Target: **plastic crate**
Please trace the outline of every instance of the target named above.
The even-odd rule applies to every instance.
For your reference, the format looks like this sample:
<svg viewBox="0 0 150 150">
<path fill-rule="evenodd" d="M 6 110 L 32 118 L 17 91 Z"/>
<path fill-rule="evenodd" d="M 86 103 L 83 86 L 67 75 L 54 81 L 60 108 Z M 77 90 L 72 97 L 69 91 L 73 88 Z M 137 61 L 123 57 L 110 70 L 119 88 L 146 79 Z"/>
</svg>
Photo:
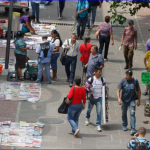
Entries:
<svg viewBox="0 0 150 150">
<path fill-rule="evenodd" d="M 38 64 L 37 64 L 34 62 L 28 62 L 27 65 L 27 71 L 31 74 L 37 74 L 38 72 Z"/>
</svg>

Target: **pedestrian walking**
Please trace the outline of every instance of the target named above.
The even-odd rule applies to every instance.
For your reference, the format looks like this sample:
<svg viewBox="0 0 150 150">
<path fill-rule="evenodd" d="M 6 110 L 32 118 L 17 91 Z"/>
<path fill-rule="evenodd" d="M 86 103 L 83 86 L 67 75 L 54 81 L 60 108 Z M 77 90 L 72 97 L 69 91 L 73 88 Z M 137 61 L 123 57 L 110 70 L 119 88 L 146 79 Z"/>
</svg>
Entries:
<svg viewBox="0 0 150 150">
<path fill-rule="evenodd" d="M 53 75 L 52 80 L 57 80 L 57 60 L 60 55 L 59 50 L 62 45 L 62 41 L 60 36 L 58 32 L 59 31 L 53 30 L 51 33 L 52 38 L 51 42 L 53 43 L 55 47 L 53 51 L 52 52 L 51 62 L 51 66 L 53 71 Z"/>
<path fill-rule="evenodd" d="M 91 27 L 94 27 L 94 24 L 96 15 L 97 7 L 99 6 L 100 9 L 102 5 L 102 2 L 100 1 L 94 1 L 88 0 L 89 5 L 88 16 L 87 23 L 87 27 L 90 28 L 90 19 L 91 21 Z M 92 13 L 92 18 L 91 16 Z"/>
<path fill-rule="evenodd" d="M 69 99 L 72 99 L 72 101 L 68 109 L 68 114 L 67 118 L 72 128 L 72 134 L 76 137 L 79 132 L 80 131 L 78 127 L 79 117 L 82 111 L 83 110 L 85 109 L 86 99 L 86 95 L 85 88 L 83 87 L 81 87 L 81 78 L 77 76 L 76 78 L 75 76 L 75 86 L 71 88 L 69 93 L 68 96 Z"/>
<path fill-rule="evenodd" d="M 32 15 L 36 16 L 36 21 L 36 22 L 40 24 L 39 18 L 40 6 L 40 1 L 31 1 L 32 11 Z M 34 21 L 35 23 L 35 20 L 33 20 Z"/>
<path fill-rule="evenodd" d="M 48 38 L 47 35 L 43 35 L 42 38 L 42 40 L 43 42 L 39 44 L 36 50 L 36 53 L 39 54 L 38 61 L 38 72 L 37 83 L 41 83 L 41 81 L 43 73 L 43 67 L 45 67 L 45 71 L 47 82 L 47 84 L 51 84 L 50 66 L 52 52 L 54 48 L 54 44 L 48 41 L 47 38 Z"/>
<path fill-rule="evenodd" d="M 22 69 L 26 68 L 25 67 L 26 60 L 27 54 L 27 50 L 30 48 L 28 47 L 27 46 L 24 40 L 23 41 L 25 33 L 22 31 L 18 31 L 15 38 L 14 42 L 15 46 L 14 52 L 16 59 L 16 63 L 15 67 L 18 74 L 18 77 L 20 81 L 24 81 L 24 79 L 22 77 Z"/>
<path fill-rule="evenodd" d="M 31 23 L 34 19 L 35 21 L 35 16 L 33 15 L 34 16 L 30 15 L 28 16 L 26 15 L 22 15 L 24 16 L 20 17 L 20 21 L 22 25 L 22 30 L 24 33 L 33 32 L 34 35 L 35 33 L 35 31 L 31 25 Z"/>
<path fill-rule="evenodd" d="M 127 131 L 128 122 L 127 117 L 127 111 L 129 107 L 130 117 L 130 119 L 131 133 L 129 134 L 134 135 L 136 132 L 135 128 L 136 126 L 136 119 L 135 115 L 136 107 L 136 99 L 137 101 L 137 106 L 140 106 L 141 92 L 138 80 L 134 78 L 133 79 L 133 74 L 132 70 L 128 70 L 127 72 L 126 70 L 125 78 L 119 83 L 117 92 L 118 104 L 121 105 L 122 115 L 122 121 L 123 131 Z M 120 92 L 122 91 L 121 98 L 120 96 Z"/>
<path fill-rule="evenodd" d="M 62 15 L 65 5 L 65 0 L 62 0 L 58 1 L 58 19 L 59 21 L 62 17 Z"/>
<path fill-rule="evenodd" d="M 102 76 L 101 78 L 102 73 L 102 69 L 100 67 L 96 67 L 94 72 L 94 76 L 91 77 L 87 80 L 86 85 L 86 90 L 88 87 L 89 94 L 90 92 L 90 97 L 88 99 L 88 109 L 87 109 L 85 125 L 88 126 L 90 122 L 90 119 L 91 115 L 90 115 L 94 105 L 96 105 L 97 120 L 96 121 L 96 130 L 100 132 L 101 130 L 102 132 L 101 126 L 101 122 L 102 106 L 102 87 L 105 86 L 106 82 L 105 84 L 105 80 Z"/>
<path fill-rule="evenodd" d="M 148 139 L 145 138 L 146 134 L 146 129 L 144 127 L 140 127 L 138 132 L 132 137 L 130 141 L 127 145 L 127 148 L 130 149 L 139 149 L 137 150 L 142 149 L 144 150 L 145 149 L 150 149 L 150 142 L 146 140 Z"/>
<path fill-rule="evenodd" d="M 147 52 L 144 58 L 144 62 L 145 68 L 147 71 L 148 72 L 150 72 L 150 51 L 147 51 Z M 150 87 L 147 83 L 146 88 L 146 89 L 143 95 L 145 96 L 148 95 L 149 89 Z M 147 61 L 148 59 L 148 63 L 147 65 Z"/>
<path fill-rule="evenodd" d="M 113 46 L 114 44 L 113 35 L 112 26 L 108 23 L 110 23 L 110 16 L 106 16 L 105 18 L 105 22 L 101 23 L 98 28 L 98 31 L 96 37 L 97 40 L 99 36 L 99 45 L 100 45 L 99 49 L 99 53 L 102 54 L 102 52 L 105 44 L 104 60 L 107 61 L 108 59 L 108 53 L 110 41 L 111 38 L 112 44 Z"/>
<path fill-rule="evenodd" d="M 71 37 L 71 39 L 69 39 L 65 40 L 65 41 L 62 46 L 64 50 L 65 49 L 67 51 L 66 55 L 65 68 L 66 73 L 67 77 L 67 82 L 69 82 L 69 86 L 72 87 L 73 85 L 73 83 L 75 75 L 76 65 L 77 61 L 77 57 L 79 49 L 79 42 L 77 41 L 77 37 L 75 33 L 73 33 Z"/>
<path fill-rule="evenodd" d="M 138 43 L 137 31 L 134 27 L 134 22 L 133 20 L 129 20 L 128 23 L 129 27 L 126 27 L 124 30 L 124 31 L 121 42 L 121 46 L 123 46 L 123 40 L 124 42 L 124 49 L 123 51 L 125 59 L 126 65 L 124 69 L 128 69 L 133 67 L 133 61 L 134 49 L 137 50 L 137 41 Z"/>
<path fill-rule="evenodd" d="M 90 37 L 86 37 L 83 44 L 81 44 L 79 50 L 81 54 L 80 60 L 82 63 L 82 67 L 86 69 L 82 69 L 84 70 L 85 78 L 86 80 L 86 74 L 87 68 L 85 68 L 85 67 L 88 62 L 91 51 L 92 44 L 89 42 L 91 41 Z"/>
<path fill-rule="evenodd" d="M 76 17 L 77 21 L 77 34 L 78 40 L 80 38 L 82 41 L 82 38 L 84 35 L 85 30 L 86 26 L 87 19 L 88 15 L 88 11 L 89 5 L 88 1 L 84 0 L 78 0 L 76 7 L 76 13 L 77 17 L 76 15 L 77 19 Z M 82 27 L 81 32 L 80 29 L 81 25 Z"/>
<path fill-rule="evenodd" d="M 93 47 L 92 45 L 91 52 L 89 59 L 89 60 L 85 67 L 87 67 L 87 75 L 86 73 L 87 78 L 92 77 L 95 70 L 95 67 L 100 67 L 102 70 L 104 66 L 104 60 L 101 54 L 98 53 L 98 47 L 94 45 Z"/>
</svg>

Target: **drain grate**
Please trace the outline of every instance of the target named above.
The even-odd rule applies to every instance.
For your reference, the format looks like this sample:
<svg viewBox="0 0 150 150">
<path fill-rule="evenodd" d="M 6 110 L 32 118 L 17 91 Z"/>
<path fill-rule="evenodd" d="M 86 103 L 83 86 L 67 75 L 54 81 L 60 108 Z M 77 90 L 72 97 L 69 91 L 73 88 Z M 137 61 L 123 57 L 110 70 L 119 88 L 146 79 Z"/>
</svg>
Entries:
<svg viewBox="0 0 150 150">
<path fill-rule="evenodd" d="M 117 53 L 113 52 L 108 52 L 108 55 L 115 55 Z"/>
<path fill-rule="evenodd" d="M 57 118 L 40 118 L 38 121 L 45 124 L 61 124 L 65 123 L 65 121 L 61 119 Z"/>
</svg>

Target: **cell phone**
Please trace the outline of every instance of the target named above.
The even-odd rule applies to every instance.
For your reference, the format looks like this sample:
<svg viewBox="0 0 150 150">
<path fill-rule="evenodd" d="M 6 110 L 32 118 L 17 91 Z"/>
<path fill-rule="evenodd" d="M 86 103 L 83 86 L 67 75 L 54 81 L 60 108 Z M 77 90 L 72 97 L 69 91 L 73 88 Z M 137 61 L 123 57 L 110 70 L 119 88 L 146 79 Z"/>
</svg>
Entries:
<svg viewBox="0 0 150 150">
<path fill-rule="evenodd" d="M 137 137 L 140 135 L 138 133 L 134 135 Z"/>
</svg>

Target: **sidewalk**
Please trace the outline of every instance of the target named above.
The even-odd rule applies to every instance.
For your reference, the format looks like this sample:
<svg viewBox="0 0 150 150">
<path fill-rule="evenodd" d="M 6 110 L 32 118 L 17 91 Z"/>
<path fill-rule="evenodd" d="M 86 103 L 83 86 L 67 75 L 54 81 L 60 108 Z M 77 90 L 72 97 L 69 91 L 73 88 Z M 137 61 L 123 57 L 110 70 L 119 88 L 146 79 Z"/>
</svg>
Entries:
<svg viewBox="0 0 150 150">
<path fill-rule="evenodd" d="M 64 66 L 61 65 L 59 59 L 58 62 L 59 63 L 58 70 L 58 82 L 52 82 L 52 85 L 42 84 L 42 95 L 41 100 L 37 103 L 33 104 L 28 102 L 9 102 L 0 101 L 0 121 L 10 120 L 18 122 L 21 121 L 31 122 L 35 122 L 40 119 L 47 118 L 43 121 L 47 123 L 43 130 L 43 140 L 41 149 L 125 149 L 128 142 L 131 137 L 129 129 L 126 133 L 122 131 L 121 106 L 118 105 L 116 96 L 117 86 L 121 79 L 125 77 L 125 72 L 124 68 L 125 64 L 123 54 L 123 52 L 118 51 L 120 44 L 121 38 L 124 28 L 119 27 L 113 28 L 115 44 L 114 46 L 110 46 L 108 58 L 109 58 L 109 61 L 105 63 L 105 67 L 103 73 L 103 77 L 105 78 L 110 90 L 110 97 L 108 102 L 109 104 L 109 121 L 106 125 L 102 125 L 103 132 L 98 132 L 95 130 L 96 114 L 95 106 L 92 112 L 91 123 L 88 127 L 84 125 L 85 120 L 86 108 L 81 114 L 79 123 L 80 133 L 78 138 L 75 138 L 69 134 L 71 130 L 70 124 L 68 123 L 66 115 L 58 114 L 57 110 L 62 101 L 64 97 L 68 94 L 69 90 L 68 84 L 65 82 L 66 78 Z M 134 58 L 134 65 L 133 67 L 134 77 L 138 79 L 141 84 L 141 72 L 145 72 L 143 60 L 145 53 L 145 43 L 149 37 L 149 33 L 147 30 L 149 27 L 149 18 L 150 10 L 141 9 L 137 14 L 138 24 L 135 19 L 135 27 L 138 31 L 138 49 L 135 53 Z M 148 141 L 150 138 L 150 124 L 143 124 L 143 121 L 150 119 L 145 117 L 144 116 L 144 105 L 148 97 L 142 97 L 141 106 L 137 108 L 136 113 L 137 120 L 136 129 L 142 126 L 147 128 L 147 135 Z M 63 41 L 71 35 L 71 26 L 58 26 L 58 31 L 59 31 Z M 98 41 L 95 38 L 96 26 L 95 28 L 86 31 L 85 35 L 90 35 L 91 39 L 91 43 L 98 45 Z M 82 69 L 81 64 L 78 56 L 78 62 L 76 71 L 76 75 L 82 76 Z M 97 14 L 102 14 L 101 18 L 105 17 L 107 9 L 105 2 L 103 8 L 99 10 Z M 31 59 L 36 59 L 37 57 L 34 51 L 30 51 L 29 54 Z M 4 51 L 0 50 L 0 57 L 5 57 Z M 61 119 L 65 122 L 61 124 L 55 124 L 60 122 L 56 119 Z M 143 93 L 145 89 L 145 86 L 140 84 Z M 127 17 L 128 18 L 136 19 L 128 14 Z M 12 51 L 10 57 L 13 57 L 13 51 Z M 5 149 L 7 147 L 1 147 L 1 149 Z M 18 148 L 21 149 L 29 149 L 27 148 Z M 130 130 L 130 123 L 128 127 Z M 103 22 L 102 18 L 100 21 Z M 80 43 L 84 41 L 80 41 Z"/>
</svg>

